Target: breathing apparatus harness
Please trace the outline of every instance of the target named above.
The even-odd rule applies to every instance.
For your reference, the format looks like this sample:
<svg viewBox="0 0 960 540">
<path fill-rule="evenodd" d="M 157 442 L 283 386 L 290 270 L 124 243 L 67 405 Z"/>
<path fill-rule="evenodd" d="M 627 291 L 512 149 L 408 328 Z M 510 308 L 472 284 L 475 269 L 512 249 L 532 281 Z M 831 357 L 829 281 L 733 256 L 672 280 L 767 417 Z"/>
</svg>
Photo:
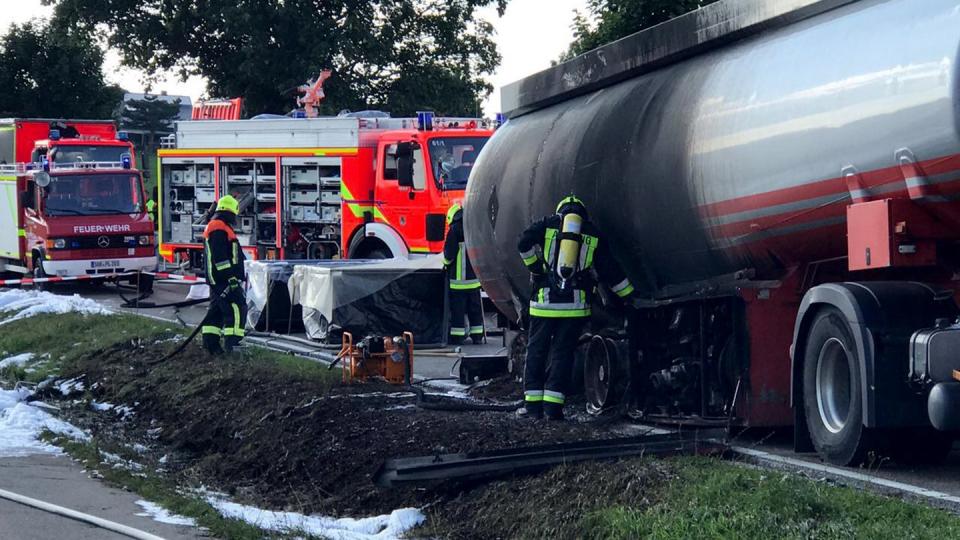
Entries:
<svg viewBox="0 0 960 540">
<path fill-rule="evenodd" d="M 586 208 L 580 199 L 572 195 L 561 200 L 555 212 L 563 218 L 558 236 L 558 244 L 554 254 L 546 261 L 550 282 L 560 290 L 565 291 L 569 285 L 577 286 L 576 279 L 578 272 L 583 269 L 579 268 L 582 242 L 582 228 L 587 216 Z"/>
</svg>

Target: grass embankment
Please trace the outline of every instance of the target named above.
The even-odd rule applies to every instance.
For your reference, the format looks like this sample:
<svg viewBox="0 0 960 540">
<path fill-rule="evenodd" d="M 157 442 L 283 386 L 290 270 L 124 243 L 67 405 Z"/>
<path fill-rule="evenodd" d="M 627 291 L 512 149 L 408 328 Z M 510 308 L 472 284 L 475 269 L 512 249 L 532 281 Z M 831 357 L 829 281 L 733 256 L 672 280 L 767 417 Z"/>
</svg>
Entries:
<svg viewBox="0 0 960 540">
<path fill-rule="evenodd" d="M 342 446 L 352 438 L 383 449 L 383 455 L 430 454 L 430 433 L 465 433 L 473 440 L 483 431 L 464 432 L 464 415 L 378 409 L 346 420 L 335 407 L 344 406 L 348 399 L 313 401 L 333 385 L 337 374 L 317 364 L 265 351 L 255 351 L 253 357 L 216 363 L 207 362 L 195 353 L 169 365 L 145 366 L 145 357 L 153 349 L 133 346 L 183 332 L 175 326 L 131 316 L 86 316 L 70 314 L 38 317 L 0 326 L 0 350 L 9 355 L 32 351 L 41 362 L 7 371 L 6 376 L 36 381 L 49 377 L 88 374 L 87 383 L 101 383 L 88 396 L 120 403 L 140 402 L 135 418 L 125 421 L 125 430 L 143 431 L 154 418 L 164 429 L 153 443 L 190 459 L 177 478 L 240 478 L 238 492 L 275 492 L 277 504 L 303 496 L 305 511 L 339 508 L 355 515 L 357 509 L 327 503 L 338 498 L 321 490 L 328 476 L 370 483 L 362 474 L 342 475 L 360 459 L 355 447 Z M 413 534 L 431 538 L 939 538 L 960 538 L 960 519 L 950 513 L 909 502 L 778 472 L 761 470 L 708 458 L 633 459 L 617 463 L 589 463 L 560 467 L 543 474 L 473 486 L 456 486 L 409 495 L 430 514 L 427 525 Z M 176 485 L 167 473 L 152 473 L 149 461 L 142 471 L 119 468 L 103 457 L 102 450 L 133 461 L 142 458 L 104 432 L 90 443 L 56 441 L 88 467 L 99 471 L 108 482 L 134 491 L 176 513 L 192 517 L 218 538 L 259 538 L 265 533 L 243 523 L 222 518 L 206 501 Z M 490 438 L 511 429 L 519 442 L 527 425 L 504 417 L 502 425 L 490 424 Z M 397 492 L 345 494 L 368 505 L 370 497 L 397 496 Z M 340 459 L 317 458 L 332 447 Z M 363 410 L 384 407 L 366 398 Z M 435 431 L 417 432 L 426 421 Z M 263 478 L 283 481 L 272 486 Z"/>
<path fill-rule="evenodd" d="M 60 315 L 45 314 L 0 325 L 0 358 L 28 352 L 33 353 L 33 359 L 24 366 L 12 366 L 0 369 L 0 380 L 9 384 L 20 381 L 39 383 L 50 378 L 80 375 L 78 369 L 102 352 L 126 344 L 148 343 L 183 335 L 187 332 L 176 325 L 133 315 L 88 315 L 69 313 Z M 119 456 L 128 463 L 138 464 L 144 458 L 129 447 L 95 434 L 89 442 L 78 441 L 46 432 L 44 439 L 58 446 L 88 469 L 95 471 L 109 484 L 133 492 L 173 513 L 192 518 L 213 537 L 239 540 L 268 538 L 313 538 L 301 531 L 293 531 L 283 534 L 263 530 L 240 520 L 225 518 L 201 496 L 185 490 L 170 477 L 151 471 L 149 467 L 119 465 L 104 455 Z M 262 368 L 293 376 L 311 376 L 332 379 L 318 364 L 275 352 L 256 349 L 251 353 Z M 88 388 L 86 397 L 88 402 L 94 397 Z M 170 348 L 176 345 L 171 338 Z"/>
</svg>

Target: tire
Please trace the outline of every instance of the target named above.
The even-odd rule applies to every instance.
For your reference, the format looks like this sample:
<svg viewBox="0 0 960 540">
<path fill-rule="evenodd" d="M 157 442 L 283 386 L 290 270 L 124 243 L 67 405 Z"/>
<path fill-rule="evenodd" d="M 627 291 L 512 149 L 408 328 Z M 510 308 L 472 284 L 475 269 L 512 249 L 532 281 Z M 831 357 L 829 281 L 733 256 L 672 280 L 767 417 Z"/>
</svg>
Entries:
<svg viewBox="0 0 960 540">
<path fill-rule="evenodd" d="M 827 462 L 842 466 L 855 466 L 863 463 L 872 447 L 874 433 L 863 425 L 862 377 L 859 356 L 848 323 L 836 308 L 827 308 L 818 314 L 811 325 L 806 337 L 803 372 L 803 399 L 805 416 L 811 439 L 818 454 Z"/>
<path fill-rule="evenodd" d="M 38 258 L 34 258 L 34 262 L 33 279 L 40 279 L 48 277 L 45 273 L 42 268 L 42 262 Z M 44 291 L 49 289 L 49 283 L 45 282 L 40 283 L 34 283 L 34 289 L 38 291 Z"/>
<path fill-rule="evenodd" d="M 387 248 L 377 247 L 366 252 L 365 256 L 362 258 L 371 259 L 388 259 L 393 257 L 389 250 Z"/>
</svg>

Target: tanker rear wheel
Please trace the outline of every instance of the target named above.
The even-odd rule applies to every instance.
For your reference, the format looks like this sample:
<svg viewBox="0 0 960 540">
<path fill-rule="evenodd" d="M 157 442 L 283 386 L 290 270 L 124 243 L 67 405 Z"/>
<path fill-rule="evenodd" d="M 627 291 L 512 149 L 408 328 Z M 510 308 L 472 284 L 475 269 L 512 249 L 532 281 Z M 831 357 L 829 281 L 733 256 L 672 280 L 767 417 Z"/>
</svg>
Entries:
<svg viewBox="0 0 960 540">
<path fill-rule="evenodd" d="M 590 342 L 585 356 L 583 368 L 584 388 L 588 413 L 595 415 L 602 414 L 620 403 L 624 396 L 628 370 L 624 369 L 624 360 L 614 341 L 595 335 Z"/>
<path fill-rule="evenodd" d="M 811 439 L 817 452 L 825 461 L 842 466 L 859 465 L 864 461 L 871 446 L 874 433 L 863 425 L 862 388 L 860 361 L 849 326 L 840 312 L 834 308 L 827 308 L 818 314 L 811 325 L 806 340 L 803 371 L 803 392 L 805 416 Z"/>
</svg>

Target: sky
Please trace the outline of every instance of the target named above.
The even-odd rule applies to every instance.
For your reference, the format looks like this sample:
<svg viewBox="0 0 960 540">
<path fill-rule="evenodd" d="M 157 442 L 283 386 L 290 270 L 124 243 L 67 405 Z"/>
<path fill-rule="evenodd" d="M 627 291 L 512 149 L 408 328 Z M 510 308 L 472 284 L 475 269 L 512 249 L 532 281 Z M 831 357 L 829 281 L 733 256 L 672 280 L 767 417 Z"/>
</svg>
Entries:
<svg viewBox="0 0 960 540">
<path fill-rule="evenodd" d="M 558 58 L 572 40 L 571 26 L 575 9 L 584 10 L 587 0 L 510 0 L 504 18 L 498 18 L 494 7 L 481 9 L 480 16 L 492 22 L 496 30 L 495 40 L 502 57 L 502 63 L 496 72 L 488 79 L 495 89 L 483 104 L 485 117 L 492 118 L 500 109 L 499 88 L 550 66 L 550 61 Z M 50 16 L 51 8 L 42 6 L 40 0 L 6 0 L 4 8 L 0 12 L 0 35 L 13 23 L 21 23 L 34 18 L 45 18 Z M 117 84 L 131 92 L 142 92 L 144 88 L 142 72 L 121 67 L 118 55 L 108 51 L 105 68 L 108 81 Z M 189 95 L 194 101 L 205 96 L 205 85 L 203 79 L 195 77 L 184 82 L 170 75 L 153 86 L 152 92 L 165 91 L 171 95 Z"/>
</svg>

